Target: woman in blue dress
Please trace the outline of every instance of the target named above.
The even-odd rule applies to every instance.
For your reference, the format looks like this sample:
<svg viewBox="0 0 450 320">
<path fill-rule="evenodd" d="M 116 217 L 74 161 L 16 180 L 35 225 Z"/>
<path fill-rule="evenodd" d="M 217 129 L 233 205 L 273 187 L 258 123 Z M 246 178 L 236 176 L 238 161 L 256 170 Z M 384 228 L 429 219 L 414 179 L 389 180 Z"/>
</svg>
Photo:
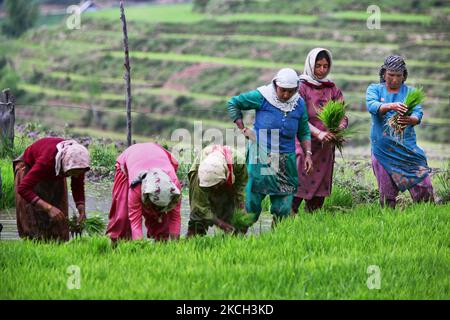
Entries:
<svg viewBox="0 0 450 320">
<path fill-rule="evenodd" d="M 431 170 L 427 163 L 427 159 L 423 150 L 417 145 L 414 127 L 420 124 L 423 116 L 422 105 L 417 105 L 410 115 L 405 115 L 407 108 L 403 103 L 408 92 L 416 89 L 405 84 L 408 74 L 405 62 L 402 57 L 393 55 L 386 58 L 384 63 L 380 70 L 380 84 L 370 84 L 366 93 L 366 100 L 367 108 L 372 118 L 371 138 L 372 154 L 372 167 L 377 180 L 380 194 L 380 201 L 382 206 L 387 205 L 394 208 L 396 204 L 396 197 L 400 191 L 409 190 L 413 201 L 434 201 L 433 190 L 429 174 Z M 403 128 L 402 136 L 395 134 L 388 124 L 389 119 L 396 114 L 400 114 L 398 122 Z"/>
<path fill-rule="evenodd" d="M 249 178 L 246 188 L 246 211 L 255 214 L 255 222 L 259 218 L 262 208 L 261 204 L 264 198 L 269 194 L 271 202 L 270 210 L 275 222 L 290 215 L 293 197 L 297 190 L 298 180 L 298 173 L 296 164 L 295 143 L 295 136 L 299 140 L 306 155 L 304 164 L 306 172 L 310 173 L 312 169 L 310 133 L 308 125 L 308 115 L 306 111 L 304 101 L 298 93 L 299 78 L 296 72 L 288 67 L 279 71 L 269 84 L 231 98 L 228 103 L 228 111 L 231 118 L 244 135 L 249 139 L 246 161 Z M 245 127 L 242 118 L 242 110 L 252 110 L 256 110 L 254 126 L 253 130 Z"/>
</svg>

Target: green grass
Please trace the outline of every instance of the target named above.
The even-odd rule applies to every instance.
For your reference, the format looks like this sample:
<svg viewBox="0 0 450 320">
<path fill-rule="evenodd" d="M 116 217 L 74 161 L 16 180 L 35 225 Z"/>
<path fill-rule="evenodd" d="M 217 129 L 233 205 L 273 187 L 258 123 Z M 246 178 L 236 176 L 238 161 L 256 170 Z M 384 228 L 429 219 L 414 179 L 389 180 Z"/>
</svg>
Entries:
<svg viewBox="0 0 450 320">
<path fill-rule="evenodd" d="M 0 159 L 0 168 L 2 181 L 1 188 L 1 192 L 2 194 L 0 198 L 0 209 L 3 209 L 15 206 L 14 185 L 14 175 L 12 165 L 12 161 L 9 159 Z"/>
<path fill-rule="evenodd" d="M 183 96 L 193 98 L 197 100 L 212 101 L 226 101 L 230 98 L 227 96 L 215 95 L 184 90 L 175 90 L 159 88 L 141 88 L 149 86 L 149 81 L 142 79 L 132 78 L 132 85 L 139 88 L 133 89 L 133 93 L 141 93 L 156 96 L 167 96 L 178 97 Z M 84 84 L 88 84 L 95 80 L 103 84 L 124 85 L 124 80 L 119 78 L 100 77 L 96 79 L 90 76 L 82 75 L 70 72 L 52 71 L 47 74 L 48 77 L 62 80 L 67 79 Z M 332 78 L 338 80 L 357 82 L 362 81 L 377 81 L 376 76 L 365 76 L 357 75 L 337 74 L 333 73 Z M 345 91 L 346 98 L 354 98 L 354 100 L 363 101 L 365 100 L 365 94 L 362 92 L 357 92 Z M 420 81 L 430 84 L 436 84 L 435 80 L 429 79 L 424 79 L 420 80 L 408 79 L 408 83 L 412 84 L 416 81 Z M 71 96 L 70 93 L 58 91 L 46 91 L 52 95 L 59 94 L 63 96 Z M 447 119 L 433 119 L 427 118 L 427 121 L 435 123 L 445 123 Z M 46 92 L 45 89 L 40 90 L 36 87 L 30 86 L 30 92 Z M 443 99 L 435 99 L 437 103 L 443 104 L 447 101 Z"/>
<path fill-rule="evenodd" d="M 372 47 L 383 46 L 394 50 L 398 49 L 398 45 L 394 44 L 378 43 L 352 42 L 341 41 L 309 39 L 292 37 L 275 36 L 242 34 L 222 35 L 214 35 L 179 33 L 161 33 L 156 36 L 162 39 L 182 39 L 191 40 L 214 41 L 216 42 L 221 41 L 235 41 L 248 43 L 249 42 L 261 42 L 265 43 L 288 44 L 306 46 L 324 47 L 355 48 L 360 48 L 368 46 L 374 46 Z"/>
<path fill-rule="evenodd" d="M 140 6 L 125 8 L 125 12 L 127 21 L 131 21 L 153 23 L 195 23 L 207 20 L 213 20 L 221 22 L 240 22 L 244 21 L 259 22 L 270 22 L 301 23 L 306 24 L 315 22 L 317 17 L 310 15 L 296 15 L 280 14 L 272 15 L 252 13 L 221 15 L 211 15 L 193 12 L 191 4 L 175 4 L 173 5 L 156 5 Z M 107 9 L 86 15 L 99 19 L 118 20 L 119 16 L 119 11 L 117 7 L 113 9 Z"/>
<path fill-rule="evenodd" d="M 210 18 L 217 21 L 222 22 L 241 22 L 246 21 L 260 23 L 276 22 L 287 23 L 312 24 L 318 20 L 318 16 L 308 15 L 302 15 L 298 14 L 294 15 L 286 14 L 270 14 L 270 15 L 263 13 L 243 13 L 241 14 L 232 14 L 212 16 L 207 16 Z"/>
<path fill-rule="evenodd" d="M 288 66 L 297 70 L 303 70 L 303 64 L 295 63 L 282 63 L 266 60 L 244 59 L 231 58 L 202 55 L 171 53 L 134 51 L 130 53 L 130 57 L 136 59 L 145 59 L 163 61 L 188 62 L 191 63 L 211 63 L 221 65 L 242 67 L 247 68 L 278 69 Z M 375 61 L 339 60 L 334 60 L 333 62 L 335 66 L 372 68 L 378 68 L 380 63 Z M 374 76 L 360 75 L 345 75 L 346 78 L 360 79 L 374 79 Z M 123 52 L 119 51 L 111 51 L 110 56 L 117 58 L 123 58 Z M 450 86 L 450 81 L 441 81 L 438 83 L 434 80 L 430 79 L 433 84 L 440 84 L 444 86 Z M 417 66 L 424 65 L 423 62 L 408 61 L 408 64 Z M 440 64 L 438 66 L 444 68 L 450 64 Z M 426 84 L 429 82 L 420 80 L 420 83 Z M 337 74 L 333 74 L 333 79 L 336 79 Z"/>
<path fill-rule="evenodd" d="M 125 7 L 125 12 L 127 21 L 144 22 L 159 23 L 163 22 L 168 23 L 192 23 L 199 22 L 205 19 L 205 15 L 193 12 L 191 4 L 178 4 L 174 5 L 148 5 L 129 7 Z M 120 12 L 119 8 L 110 8 L 112 9 L 99 10 L 101 11 L 85 14 L 89 17 L 91 16 L 97 19 L 104 19 L 120 21 Z"/>
<path fill-rule="evenodd" d="M 44 94 L 48 96 L 61 97 L 67 97 L 77 99 L 91 99 L 92 95 L 87 92 L 82 92 L 62 90 L 42 87 L 37 85 L 22 83 L 18 86 L 27 92 L 39 94 Z M 124 100 L 124 95 L 119 94 L 107 93 L 100 93 L 95 96 L 96 99 L 119 100 Z"/>
<path fill-rule="evenodd" d="M 195 23 L 207 20 L 213 20 L 221 22 L 240 22 L 244 21 L 257 22 L 278 22 L 289 23 L 310 24 L 317 21 L 322 17 L 313 15 L 287 14 L 281 14 L 273 13 L 269 14 L 259 13 L 249 13 L 218 15 L 212 15 L 193 12 L 191 4 L 176 4 L 174 5 L 152 5 L 131 7 L 125 8 L 126 17 L 128 21 L 132 21 L 152 23 Z M 429 24 L 432 20 L 432 16 L 423 14 L 387 13 L 383 12 L 381 18 L 387 22 L 393 22 Z M 332 19 L 365 21 L 371 14 L 361 11 L 340 11 L 331 15 Z M 118 20 L 120 15 L 118 8 L 113 8 L 87 14 L 96 18 L 112 20 Z"/>
<path fill-rule="evenodd" d="M 98 172 L 105 173 L 111 173 L 115 171 L 116 158 L 118 157 L 119 153 L 117 149 L 114 144 L 106 144 L 94 143 L 89 146 L 89 150 L 91 161 L 91 169 Z"/>
<path fill-rule="evenodd" d="M 74 134 L 90 136 L 90 137 L 99 139 L 102 138 L 107 137 L 114 140 L 125 141 L 127 138 L 125 129 L 122 133 L 115 131 L 111 131 L 92 128 L 69 128 L 69 132 Z M 132 139 L 138 143 L 145 142 L 149 142 L 150 140 L 149 138 L 141 135 L 137 135 L 133 134 Z"/>
<path fill-rule="evenodd" d="M 414 24 L 416 23 L 425 24 L 429 24 L 433 21 L 433 17 L 429 15 L 421 14 L 397 13 L 389 13 L 381 11 L 381 15 L 380 16 L 382 25 L 383 21 L 388 22 L 393 22 L 410 23 Z M 359 11 L 341 11 L 332 14 L 331 16 L 336 19 L 345 20 L 349 20 L 366 21 L 372 14 L 367 12 Z"/>
<path fill-rule="evenodd" d="M 315 214 L 303 214 L 282 223 L 273 231 L 257 236 L 238 237 L 220 236 L 184 240 L 162 244 L 143 241 L 120 243 L 116 249 L 112 249 L 107 238 L 81 238 L 62 245 L 35 243 L 27 241 L 0 241 L 0 299 L 264 299 L 450 299 L 450 280 L 447 267 L 450 263 L 449 238 L 450 222 L 449 205 L 441 206 L 423 204 L 409 207 L 402 212 L 380 209 L 378 205 L 366 205 L 344 214 L 334 214 L 322 211 Z M 373 265 L 378 266 L 381 273 L 380 290 L 370 290 L 366 284 L 372 275 L 367 269 Z M 66 286 L 73 274 L 67 272 L 70 266 L 78 266 L 80 271 L 80 290 L 71 290 Z"/>
</svg>

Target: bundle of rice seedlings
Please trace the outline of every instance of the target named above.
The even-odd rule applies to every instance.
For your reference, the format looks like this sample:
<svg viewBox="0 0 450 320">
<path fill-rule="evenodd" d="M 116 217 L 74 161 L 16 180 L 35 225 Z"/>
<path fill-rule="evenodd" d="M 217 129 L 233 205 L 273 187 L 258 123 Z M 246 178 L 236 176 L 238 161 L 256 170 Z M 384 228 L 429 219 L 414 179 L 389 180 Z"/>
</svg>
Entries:
<svg viewBox="0 0 450 320">
<path fill-rule="evenodd" d="M 418 88 L 409 92 L 408 93 L 403 103 L 407 106 L 407 112 L 403 115 L 407 116 L 411 115 L 412 112 L 415 107 L 420 104 L 425 100 L 425 94 L 422 87 L 418 87 Z M 400 115 L 396 114 L 387 121 L 392 133 L 392 130 L 397 136 L 398 134 L 402 135 L 405 128 L 405 126 L 398 124 L 398 119 Z"/>
<path fill-rule="evenodd" d="M 105 223 L 100 216 L 94 216 L 89 218 L 88 218 L 82 223 L 84 224 L 83 229 L 87 234 L 91 236 L 94 235 L 102 235 L 106 227 Z"/>
<path fill-rule="evenodd" d="M 73 215 L 69 222 L 69 229 L 71 233 L 72 237 L 74 236 L 81 236 L 82 233 L 85 232 L 90 236 L 103 234 L 106 227 L 105 223 L 100 216 L 94 216 L 87 218 L 79 225 L 77 221 L 77 216 Z"/>
<path fill-rule="evenodd" d="M 69 228 L 70 234 L 72 237 L 81 237 L 82 229 L 82 224 L 78 224 L 78 219 L 76 215 L 74 214 L 73 213 L 72 218 L 69 219 Z"/>
<path fill-rule="evenodd" d="M 346 114 L 346 106 L 344 102 L 329 100 L 325 105 L 319 112 L 317 116 L 319 120 L 321 120 L 327 129 L 327 130 L 335 135 L 335 139 L 334 143 L 342 155 L 343 145 L 345 141 L 345 137 L 348 136 L 348 132 L 344 129 L 340 129 L 339 126 L 341 122 L 344 118 Z"/>
<path fill-rule="evenodd" d="M 256 214 L 251 213 L 247 213 L 242 210 L 238 209 L 234 213 L 231 219 L 231 225 L 237 230 L 245 230 L 249 227 L 254 223 L 255 215 Z"/>
</svg>

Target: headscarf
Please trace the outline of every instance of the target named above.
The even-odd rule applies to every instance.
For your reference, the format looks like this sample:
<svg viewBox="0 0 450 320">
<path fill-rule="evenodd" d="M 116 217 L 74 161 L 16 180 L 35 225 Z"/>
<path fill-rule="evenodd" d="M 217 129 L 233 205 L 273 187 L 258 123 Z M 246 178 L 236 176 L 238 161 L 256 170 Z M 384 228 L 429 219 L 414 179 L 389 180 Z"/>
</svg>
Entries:
<svg viewBox="0 0 450 320">
<path fill-rule="evenodd" d="M 141 182 L 141 199 L 144 205 L 148 205 L 151 203 L 160 208 L 161 208 L 160 212 L 166 212 L 172 210 L 177 204 L 181 194 L 180 190 L 168 175 L 168 174 L 158 168 L 141 172 L 135 180 L 131 184 L 132 188 Z"/>
<path fill-rule="evenodd" d="M 265 86 L 262 86 L 257 89 L 270 104 L 284 112 L 289 112 L 294 110 L 300 97 L 297 91 L 289 100 L 284 102 L 279 100 L 276 91 L 275 84 L 280 87 L 285 88 L 297 88 L 299 83 L 298 76 L 294 69 L 288 68 L 284 68 L 279 70 L 276 76 L 272 79 L 271 83 Z"/>
<path fill-rule="evenodd" d="M 232 158 L 232 154 L 231 150 L 228 146 L 212 145 L 205 148 L 202 153 L 203 159 L 201 159 L 198 171 L 199 183 L 200 187 L 210 187 L 216 185 L 224 180 L 231 186 L 234 182 L 235 178 L 233 173 Z"/>
<path fill-rule="evenodd" d="M 304 69 L 303 73 L 299 78 L 304 81 L 314 86 L 321 87 L 323 86 L 330 87 L 334 86 L 334 82 L 329 79 L 325 77 L 330 73 L 332 64 L 332 55 L 330 51 L 324 48 L 315 48 L 309 52 L 305 61 Z M 328 55 L 330 60 L 329 65 L 328 72 L 324 78 L 320 79 L 314 74 L 314 72 L 317 56 L 321 51 L 325 51 Z"/>
<path fill-rule="evenodd" d="M 74 140 L 66 140 L 61 142 L 56 145 L 57 153 L 55 159 L 55 169 L 57 177 L 61 172 L 65 173 L 72 169 L 89 169 L 90 165 L 90 159 L 88 150 L 85 147 Z"/>
<path fill-rule="evenodd" d="M 384 83 L 385 81 L 384 77 L 386 70 L 388 70 L 396 72 L 403 72 L 403 78 L 404 76 L 403 82 L 406 81 L 408 74 L 405 61 L 404 61 L 403 57 L 396 55 L 391 55 L 385 58 L 384 64 L 381 67 L 379 73 L 380 79 L 380 83 Z"/>
</svg>

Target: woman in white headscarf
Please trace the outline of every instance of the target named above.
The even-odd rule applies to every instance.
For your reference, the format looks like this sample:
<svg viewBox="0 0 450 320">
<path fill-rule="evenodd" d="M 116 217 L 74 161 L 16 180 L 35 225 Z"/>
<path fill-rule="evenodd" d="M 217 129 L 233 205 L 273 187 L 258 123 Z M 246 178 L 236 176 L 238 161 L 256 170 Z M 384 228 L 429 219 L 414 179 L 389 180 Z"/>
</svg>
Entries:
<svg viewBox="0 0 450 320">
<path fill-rule="evenodd" d="M 334 135 L 328 131 L 322 122 L 317 118 L 317 114 L 328 101 L 343 101 L 344 99 L 342 92 L 328 77 L 332 64 L 332 56 L 329 50 L 322 48 L 316 48 L 311 50 L 306 59 L 303 73 L 300 77 L 299 93 L 305 101 L 309 120 L 309 126 L 311 133 L 311 137 L 312 159 L 315 167 L 313 171 L 309 174 L 303 170 L 305 155 L 297 140 L 296 148 L 298 169 L 299 173 L 298 189 L 293 201 L 292 210 L 294 214 L 296 214 L 302 201 L 305 200 L 305 211 L 310 212 L 321 208 L 325 198 L 331 194 L 333 170 L 335 155 L 335 147 L 333 143 Z M 345 117 L 339 127 L 346 128 L 349 120 Z"/>
<path fill-rule="evenodd" d="M 112 203 L 109 216 L 109 223 L 106 233 L 114 242 L 119 239 L 129 239 L 138 240 L 143 238 L 142 217 L 144 217 L 147 230 L 147 236 L 159 240 L 178 239 L 180 234 L 181 185 L 177 177 L 178 162 L 167 150 L 155 143 L 139 143 L 129 147 L 118 157 L 115 168 L 115 175 L 112 196 Z"/>
<path fill-rule="evenodd" d="M 250 140 L 247 159 L 247 165 L 249 180 L 246 189 L 246 212 L 254 213 L 257 220 L 262 210 L 261 202 L 268 194 L 271 199 L 271 212 L 274 217 L 274 222 L 290 215 L 293 196 L 296 192 L 298 176 L 296 164 L 295 147 L 295 137 L 300 140 L 306 156 L 304 164 L 304 170 L 309 173 L 312 169 L 309 123 L 303 99 L 298 94 L 299 79 L 296 72 L 288 67 L 279 71 L 269 84 L 230 99 L 228 103 L 228 111 L 231 118 L 244 135 Z M 253 130 L 245 127 L 242 118 L 242 110 L 252 110 L 257 110 Z"/>
<path fill-rule="evenodd" d="M 214 225 L 227 232 L 235 231 L 230 222 L 235 210 L 244 208 L 244 189 L 248 177 L 244 157 L 239 157 L 236 151 L 227 146 L 217 145 L 210 145 L 204 149 L 194 162 L 188 174 L 189 180 L 189 199 L 191 212 L 188 227 L 187 237 L 198 235 L 205 235 L 209 227 Z M 246 230 L 236 230 L 236 231 L 245 233 Z"/>
<path fill-rule="evenodd" d="M 73 197 L 79 213 L 78 224 L 86 218 L 85 209 L 84 178 L 84 173 L 89 170 L 90 162 L 89 152 L 86 148 L 75 141 L 55 137 L 41 138 L 28 147 L 20 157 L 13 162 L 15 179 L 17 226 L 20 237 L 32 239 L 65 241 L 69 240 L 68 209 L 68 202 L 66 177 L 71 177 L 71 186 Z"/>
</svg>

